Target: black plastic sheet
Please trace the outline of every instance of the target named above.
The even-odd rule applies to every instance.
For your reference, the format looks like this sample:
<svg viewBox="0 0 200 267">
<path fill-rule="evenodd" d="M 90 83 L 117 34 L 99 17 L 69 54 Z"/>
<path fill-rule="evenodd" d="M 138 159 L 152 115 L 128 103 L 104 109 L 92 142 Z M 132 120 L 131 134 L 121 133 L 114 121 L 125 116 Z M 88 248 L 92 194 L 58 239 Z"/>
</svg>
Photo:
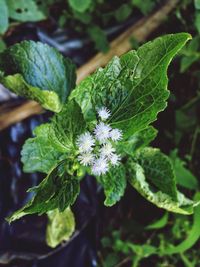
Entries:
<svg viewBox="0 0 200 267">
<path fill-rule="evenodd" d="M 86 177 L 81 184 L 81 192 L 73 208 L 76 220 L 76 231 L 69 242 L 62 245 L 55 249 L 50 249 L 45 242 L 45 232 L 47 220 L 45 216 L 37 216 L 32 215 L 15 222 L 10 225 L 5 221 L 5 217 L 26 203 L 32 197 L 32 193 L 25 193 L 29 187 L 34 186 L 43 178 L 41 174 L 27 174 L 23 173 L 20 158 L 21 147 L 26 139 L 31 136 L 31 133 L 34 127 L 48 119 L 48 114 L 36 116 L 14 125 L 0 133 L 0 174 L 1 172 L 0 182 L 0 264 L 8 266 L 13 266 L 17 267 L 28 266 L 41 267 L 46 266 L 50 267 L 58 266 L 85 267 L 96 266 L 96 238 L 97 230 L 96 228 L 98 224 L 96 215 L 98 208 L 98 201 L 97 186 L 93 177 Z"/>
</svg>

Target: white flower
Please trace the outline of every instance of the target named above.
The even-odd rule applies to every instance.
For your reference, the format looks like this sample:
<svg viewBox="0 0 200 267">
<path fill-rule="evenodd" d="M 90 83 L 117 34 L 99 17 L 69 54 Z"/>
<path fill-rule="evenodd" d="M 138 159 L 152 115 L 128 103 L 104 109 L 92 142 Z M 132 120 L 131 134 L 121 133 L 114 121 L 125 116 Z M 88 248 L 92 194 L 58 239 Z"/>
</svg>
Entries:
<svg viewBox="0 0 200 267">
<path fill-rule="evenodd" d="M 103 142 L 107 141 L 107 140 L 110 136 L 111 127 L 102 122 L 101 122 L 97 125 L 96 126 L 96 127 L 94 131 L 95 135 L 97 140 L 103 143 Z"/>
<path fill-rule="evenodd" d="M 97 110 L 100 122 L 97 123 L 93 133 L 87 132 L 84 133 L 79 136 L 76 143 L 79 150 L 79 154 L 77 158 L 80 163 L 84 166 L 89 166 L 92 174 L 98 176 L 106 174 L 112 166 L 116 166 L 120 164 L 121 159 L 120 155 L 116 154 L 115 142 L 116 142 L 122 139 L 122 131 L 119 129 L 112 129 L 107 123 L 103 122 L 111 116 L 111 112 L 105 107 L 101 107 L 101 108 Z"/>
<path fill-rule="evenodd" d="M 105 107 L 100 107 L 102 108 L 98 109 L 98 114 L 99 116 L 103 121 L 108 119 L 109 118 L 111 114 L 109 110 Z"/>
<path fill-rule="evenodd" d="M 113 148 L 111 143 L 107 143 L 105 144 L 101 147 L 100 152 L 101 157 L 106 157 L 108 158 L 116 151 L 114 147 Z"/>
<path fill-rule="evenodd" d="M 93 150 L 93 146 L 95 145 L 95 141 L 93 137 L 89 132 L 85 132 L 85 133 L 80 135 L 77 141 L 77 146 L 79 147 L 79 151 L 82 152 L 89 152 Z"/>
<path fill-rule="evenodd" d="M 120 156 L 116 154 L 112 154 L 109 158 L 110 162 L 113 166 L 115 166 L 119 165 L 119 163 L 121 159 L 121 157 Z"/>
<path fill-rule="evenodd" d="M 110 138 L 114 141 L 118 141 L 122 139 L 122 131 L 118 129 L 113 129 L 110 133 Z"/>
<path fill-rule="evenodd" d="M 105 158 L 101 158 L 101 157 L 97 159 L 91 169 L 92 173 L 93 174 L 99 176 L 102 174 L 104 174 L 108 171 L 109 167 L 108 163 Z"/>
<path fill-rule="evenodd" d="M 93 154 L 91 153 L 82 153 L 84 154 L 80 154 L 78 157 L 78 159 L 82 165 L 87 166 L 93 164 L 95 158 Z"/>
</svg>

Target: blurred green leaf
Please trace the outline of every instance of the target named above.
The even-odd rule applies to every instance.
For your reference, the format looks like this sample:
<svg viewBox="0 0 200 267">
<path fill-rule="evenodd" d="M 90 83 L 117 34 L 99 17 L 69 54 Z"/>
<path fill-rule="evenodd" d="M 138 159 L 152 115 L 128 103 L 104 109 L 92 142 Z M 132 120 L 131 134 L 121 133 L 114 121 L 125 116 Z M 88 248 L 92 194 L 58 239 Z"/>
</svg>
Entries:
<svg viewBox="0 0 200 267">
<path fill-rule="evenodd" d="M 152 11 L 155 6 L 155 0 L 142 1 L 140 0 L 132 0 L 132 4 L 138 8 L 144 15 L 146 15 Z"/>
<path fill-rule="evenodd" d="M 0 34 L 1 34 L 5 33 L 8 28 L 8 10 L 6 2 L 6 0 L 0 0 Z"/>
<path fill-rule="evenodd" d="M 6 49 L 6 45 L 4 41 L 1 39 L 0 40 L 0 52 L 2 52 Z"/>
<path fill-rule="evenodd" d="M 117 21 L 121 22 L 128 18 L 131 14 L 132 13 L 132 9 L 130 5 L 128 4 L 122 4 L 115 12 L 115 17 Z"/>
<path fill-rule="evenodd" d="M 109 49 L 109 43 L 106 36 L 105 32 L 98 26 L 94 25 L 90 25 L 90 27 L 88 29 L 88 33 L 90 37 L 94 42 L 95 43 L 95 47 L 96 49 L 101 51 L 103 52 L 107 52 Z"/>
<path fill-rule="evenodd" d="M 194 4 L 196 9 L 200 9 L 200 0 L 194 0 Z"/>
<path fill-rule="evenodd" d="M 184 241 L 177 245 L 173 246 L 172 245 L 167 248 L 167 247 L 160 251 L 160 255 L 170 255 L 184 252 L 191 248 L 197 242 L 200 237 L 200 229 L 199 225 L 200 219 L 200 205 L 198 205 L 198 206 L 194 208 L 193 223 L 192 229 L 191 230 L 188 234 L 187 238 Z M 195 196 L 195 200 L 198 201 L 200 200 L 200 193 L 197 193 Z"/>
<path fill-rule="evenodd" d="M 148 230 L 159 229 L 163 228 L 167 225 L 169 216 L 170 215 L 166 212 L 161 218 L 146 226 L 145 229 Z"/>
<path fill-rule="evenodd" d="M 91 0 L 68 0 L 69 5 L 75 10 L 82 13 L 86 11 L 90 6 L 92 2 Z"/>
<path fill-rule="evenodd" d="M 38 9 L 38 7 L 34 1 L 32 0 L 26 1 L 28 0 L 7 0 L 7 2 L 9 13 L 9 17 L 15 20 L 23 22 L 29 21 L 33 21 L 33 22 L 45 19 L 45 15 Z"/>
<path fill-rule="evenodd" d="M 200 32 L 200 11 L 198 11 L 197 13 L 196 11 L 195 18 L 195 25 L 198 32 L 199 34 Z"/>
<path fill-rule="evenodd" d="M 66 208 L 63 212 L 59 212 L 59 210 L 57 209 L 50 211 L 47 212 L 48 218 L 48 223 L 46 231 L 46 241 L 49 246 L 53 248 L 54 248 L 60 244 L 61 242 L 69 240 L 75 229 L 75 219 L 73 214 L 70 208 Z"/>
<path fill-rule="evenodd" d="M 196 36 L 181 50 L 180 55 L 182 55 L 181 59 L 180 68 L 180 72 L 183 73 L 194 63 L 199 60 L 200 60 L 200 36 Z"/>
</svg>

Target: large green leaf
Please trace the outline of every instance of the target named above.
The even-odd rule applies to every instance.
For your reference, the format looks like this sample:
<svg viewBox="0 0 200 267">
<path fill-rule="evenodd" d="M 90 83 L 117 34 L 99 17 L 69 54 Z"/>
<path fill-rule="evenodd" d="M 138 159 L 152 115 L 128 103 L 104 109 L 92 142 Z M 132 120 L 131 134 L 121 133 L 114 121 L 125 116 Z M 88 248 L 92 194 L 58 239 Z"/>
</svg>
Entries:
<svg viewBox="0 0 200 267">
<path fill-rule="evenodd" d="M 123 129 L 125 137 L 129 137 L 135 133 L 144 129 L 152 122 L 156 119 L 158 112 L 162 111 L 166 106 L 166 101 L 169 95 L 167 88 L 168 79 L 167 78 L 167 68 L 170 62 L 175 55 L 191 37 L 188 33 L 183 33 L 166 35 L 156 39 L 143 45 L 136 51 L 131 51 L 119 58 L 115 56 L 108 65 L 103 69 L 101 68 L 81 82 L 79 86 L 73 91 L 71 97 L 76 99 L 83 111 L 85 118 L 89 121 L 95 119 L 95 112 L 97 107 L 105 106 L 111 110 L 112 114 L 110 121 L 111 125 Z"/>
<path fill-rule="evenodd" d="M 37 186 L 30 189 L 29 191 L 36 193 L 31 201 L 26 204 L 23 208 L 17 211 L 7 219 L 10 223 L 11 222 L 18 219 L 28 214 L 33 214 L 35 213 L 42 214 L 54 209 L 58 208 L 62 212 L 69 206 L 73 204 L 80 190 L 79 183 L 78 179 L 68 174 L 66 168 L 67 170 L 68 165 L 64 160 Z"/>
<path fill-rule="evenodd" d="M 104 191 L 106 198 L 104 202 L 105 205 L 107 206 L 111 206 L 118 202 L 124 194 L 124 190 L 125 192 L 127 182 L 126 181 L 125 169 L 121 164 L 121 166 L 113 168 L 109 171 L 107 175 L 104 175 L 99 178 L 99 180 L 104 189 Z"/>
<path fill-rule="evenodd" d="M 44 107 L 53 111 L 58 112 L 61 110 L 63 103 L 65 103 L 68 96 L 71 90 L 75 85 L 75 67 L 70 60 L 66 59 L 53 48 L 49 47 L 48 45 L 31 41 L 25 41 L 15 45 L 3 51 L 0 55 L 0 71 L 4 74 L 1 74 L 0 81 L 3 84 L 9 89 L 17 94 L 39 102 Z"/>
<path fill-rule="evenodd" d="M 75 229 L 75 221 L 74 216 L 70 208 L 66 208 L 63 212 L 59 212 L 59 210 L 57 209 L 50 211 L 47 213 L 48 217 L 48 223 L 46 231 L 46 239 L 47 243 L 50 247 L 54 248 L 60 244 L 61 242 L 69 240 Z"/>
<path fill-rule="evenodd" d="M 45 19 L 45 17 L 43 13 L 39 10 L 36 4 L 33 0 L 6 0 L 7 3 L 9 11 L 9 17 L 15 20 L 23 22 L 30 21 L 37 21 Z"/>
<path fill-rule="evenodd" d="M 33 172 L 37 171 L 46 173 L 47 174 L 61 161 L 64 159 L 72 159 L 75 151 L 75 142 L 78 135 L 84 132 L 86 126 L 84 120 L 80 107 L 73 101 L 69 101 L 63 108 L 62 111 L 54 116 L 51 123 L 44 124 L 38 127 L 34 131 L 35 138 L 29 138 L 25 143 L 22 150 L 21 154 L 25 172 Z"/>
<path fill-rule="evenodd" d="M 6 33 L 5 32 L 8 28 L 8 9 L 6 4 L 6 0 L 0 0 L 0 34 Z"/>
<path fill-rule="evenodd" d="M 158 150 L 160 149 L 148 148 L 144 148 L 140 150 L 139 150 L 134 157 L 135 162 L 136 162 L 143 168 L 145 175 L 146 178 L 149 183 L 154 185 L 157 189 L 162 191 L 164 193 L 169 195 L 172 199 L 176 201 L 177 199 L 177 191 L 176 184 L 175 175 L 172 164 L 169 158 L 165 155 Z"/>
<path fill-rule="evenodd" d="M 146 174 L 143 168 L 137 163 L 135 163 L 133 159 L 129 159 L 128 163 L 127 164 L 127 171 L 128 179 L 131 185 L 145 198 L 152 203 L 160 208 L 162 208 L 172 212 L 183 214 L 192 214 L 193 212 L 194 207 L 199 204 L 198 200 L 197 202 L 191 200 L 187 198 L 182 194 L 178 192 L 177 197 L 177 201 L 174 201 L 171 196 L 167 195 L 169 194 L 164 193 L 160 190 L 156 190 L 155 187 L 152 187 L 151 182 L 147 180 Z"/>
<path fill-rule="evenodd" d="M 63 151 L 59 150 L 59 147 L 56 146 L 52 140 L 51 135 L 52 137 L 52 128 L 51 124 L 43 124 L 35 129 L 33 133 L 37 136 L 33 138 L 30 138 L 26 141 L 24 145 L 21 153 L 22 159 L 23 165 L 24 163 L 23 170 L 26 172 L 35 172 L 37 171 L 42 172 L 47 174 L 53 169 L 57 166 L 58 162 L 62 160 Z"/>
</svg>

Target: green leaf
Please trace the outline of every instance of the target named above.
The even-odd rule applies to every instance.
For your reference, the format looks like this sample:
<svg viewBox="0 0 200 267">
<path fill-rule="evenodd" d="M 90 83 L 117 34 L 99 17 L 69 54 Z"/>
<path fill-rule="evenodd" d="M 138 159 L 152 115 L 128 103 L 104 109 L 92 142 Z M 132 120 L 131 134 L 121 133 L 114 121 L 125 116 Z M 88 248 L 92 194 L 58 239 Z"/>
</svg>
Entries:
<svg viewBox="0 0 200 267">
<path fill-rule="evenodd" d="M 74 216 L 70 208 L 66 208 L 63 212 L 59 212 L 59 210 L 57 209 L 47 212 L 48 218 L 48 223 L 46 231 L 46 241 L 49 246 L 53 248 L 54 248 L 64 241 L 68 241 L 73 233 L 75 229 L 75 221 Z"/>
<path fill-rule="evenodd" d="M 145 15 L 149 14 L 153 9 L 155 6 L 155 0 L 142 1 L 140 0 L 132 0 L 132 4 L 135 6 Z"/>
<path fill-rule="evenodd" d="M 198 123 L 198 106 L 197 104 L 199 100 L 199 96 L 198 95 L 194 98 L 194 102 L 192 99 L 191 103 L 189 102 L 188 101 L 189 105 L 181 107 L 181 108 L 175 111 L 175 122 L 176 126 L 175 133 L 175 141 L 178 145 L 185 134 L 189 134 L 193 131 L 194 132 L 196 127 Z"/>
<path fill-rule="evenodd" d="M 123 141 L 119 143 L 118 148 L 118 149 L 121 154 L 125 154 L 134 155 L 138 149 L 144 148 L 145 147 L 149 145 L 155 138 L 157 134 L 157 130 L 151 126 L 149 126 L 149 127 L 141 131 L 136 133 L 126 140 Z"/>
<path fill-rule="evenodd" d="M 72 154 L 73 150 L 76 150 L 76 141 L 78 136 L 84 132 L 86 128 L 86 124 L 81 110 L 78 104 L 74 101 L 69 101 L 63 108 L 61 112 L 55 115 L 52 119 L 52 127 L 54 132 L 51 137 L 53 143 L 59 146 L 65 153 L 67 152 Z"/>
<path fill-rule="evenodd" d="M 7 5 L 5 0 L 0 0 L 0 34 L 4 34 L 8 28 L 8 10 Z"/>
<path fill-rule="evenodd" d="M 157 220 L 145 227 L 146 230 L 162 229 L 163 228 L 167 225 L 169 216 L 169 213 L 166 212 L 159 220 Z"/>
<path fill-rule="evenodd" d="M 51 5 L 53 5 L 55 2 L 55 0 L 47 0 L 43 1 L 37 0 L 33 0 L 37 6 L 38 9 L 43 13 L 45 17 L 48 17 L 49 15 L 49 13 Z"/>
<path fill-rule="evenodd" d="M 36 4 L 33 0 L 11 0 L 7 0 L 6 4 L 7 3 L 9 11 L 9 17 L 15 20 L 23 22 L 29 21 L 33 21 L 33 22 L 45 19 L 45 17 L 43 13 L 39 10 Z"/>
<path fill-rule="evenodd" d="M 186 251 L 192 247 L 198 241 L 200 237 L 200 229 L 199 225 L 200 219 L 200 205 L 198 205 L 198 206 L 194 208 L 193 223 L 192 227 L 184 241 L 177 245 L 172 245 L 169 247 L 165 247 L 163 251 L 162 249 L 160 252 L 160 255 L 169 255 L 182 253 Z M 198 201 L 200 200 L 200 193 L 198 192 L 195 196 L 195 200 Z"/>
<path fill-rule="evenodd" d="M 199 50 L 200 46 L 200 37 L 198 36 L 197 36 L 193 38 L 190 43 L 187 44 L 182 50 L 180 54 L 181 56 L 180 69 L 181 73 L 185 72 L 191 65 L 200 59 L 200 54 Z"/>
<path fill-rule="evenodd" d="M 6 45 L 4 41 L 0 38 L 0 52 L 4 51 L 6 49 Z"/>
<path fill-rule="evenodd" d="M 145 172 L 141 166 L 137 163 L 135 163 L 133 159 L 129 159 L 127 166 L 128 176 L 129 181 L 130 183 L 142 196 L 155 205 L 160 208 L 162 208 L 172 212 L 183 214 L 192 214 L 194 206 L 198 205 L 199 204 L 198 200 L 197 202 L 191 200 L 187 198 L 182 194 L 178 192 L 177 199 L 177 201 L 174 201 L 168 194 L 164 193 L 161 191 L 155 190 L 151 185 L 147 179 Z"/>
<path fill-rule="evenodd" d="M 58 165 L 58 164 L 62 159 L 63 152 L 55 145 L 51 137 L 52 129 L 52 128 L 51 124 L 44 124 L 34 129 L 34 135 L 36 135 L 37 136 L 33 138 L 29 138 L 25 143 L 22 150 L 21 154 L 22 158 L 21 159 L 24 165 L 22 169 L 26 172 L 35 172 L 37 171 L 42 172 L 47 174 L 48 173 Z"/>
<path fill-rule="evenodd" d="M 85 12 L 90 6 L 92 3 L 92 1 L 90 0 L 68 0 L 69 4 L 72 8 L 73 9 L 76 11 L 80 12 L 81 13 Z"/>
<path fill-rule="evenodd" d="M 113 168 L 107 173 L 109 174 L 104 175 L 99 178 L 99 181 L 103 187 L 106 198 L 104 202 L 105 205 L 108 206 L 112 206 L 118 202 L 124 194 L 126 187 L 127 181 L 126 183 L 125 168 L 121 165 L 118 167 Z"/>
<path fill-rule="evenodd" d="M 101 106 L 105 106 L 111 110 L 112 114 L 109 122 L 114 127 L 122 129 L 124 133 L 124 137 L 127 138 L 131 136 L 135 133 L 144 129 L 152 122 L 156 119 L 158 112 L 162 111 L 166 106 L 166 101 L 169 95 L 167 88 L 168 79 L 167 78 L 167 68 L 170 62 L 175 55 L 191 37 L 189 34 L 183 33 L 167 35 L 156 39 L 143 45 L 136 51 L 131 51 L 119 58 L 115 56 L 108 65 L 103 69 L 101 68 L 92 75 L 83 80 L 72 93 L 70 97 L 75 98 L 81 107 L 87 121 L 95 120 L 96 108 Z"/>
<path fill-rule="evenodd" d="M 98 26 L 94 25 L 91 25 L 88 29 L 88 33 L 90 37 L 94 42 L 95 43 L 95 47 L 96 49 L 101 51 L 103 52 L 107 52 L 109 49 L 109 43 L 106 36 L 105 32 Z"/>
<path fill-rule="evenodd" d="M 70 60 L 66 59 L 53 48 L 48 46 L 48 45 L 31 41 L 25 41 L 10 47 L 0 54 L 0 71 L 4 72 L 4 76 L 0 78 L 0 82 L 12 91 L 24 97 L 37 101 L 45 108 L 57 112 L 61 110 L 63 103 L 65 103 L 68 96 L 71 90 L 75 85 L 75 68 Z"/>
<path fill-rule="evenodd" d="M 82 113 L 80 108 L 74 101 L 70 101 L 63 107 L 62 111 L 54 116 L 51 123 L 41 125 L 34 130 L 35 138 L 29 138 L 25 143 L 22 150 L 21 154 L 25 172 L 33 172 L 37 171 L 42 172 L 47 174 L 58 165 L 59 162 L 65 159 L 68 160 L 73 160 L 73 156 L 76 151 L 75 143 L 78 135 L 84 132 L 86 127 Z"/>
<path fill-rule="evenodd" d="M 195 23 L 194 23 L 199 34 L 200 32 L 200 11 L 198 11 L 197 13 L 196 11 L 195 18 Z"/>
<path fill-rule="evenodd" d="M 194 2 L 195 8 L 200 10 L 200 0 L 194 0 Z"/>
<path fill-rule="evenodd" d="M 177 152 L 177 150 L 175 150 L 171 152 L 170 157 L 171 158 L 175 173 L 176 177 L 177 184 L 181 185 L 183 187 L 190 189 L 196 190 L 198 187 L 198 181 L 196 177 L 186 168 L 186 163 L 178 157 Z"/>
<path fill-rule="evenodd" d="M 4 86 L 18 95 L 34 100 L 41 104 L 45 109 L 48 109 L 56 112 L 60 110 L 61 106 L 61 104 L 58 95 L 53 91 L 47 91 L 49 90 L 42 91 L 37 87 L 30 86 L 30 85 L 26 83 L 22 76 L 23 75 L 17 74 L 13 75 L 9 75 L 4 78 L 1 79 L 1 82 Z"/>
<path fill-rule="evenodd" d="M 142 258 L 146 258 L 154 254 L 156 254 L 157 250 L 157 248 L 153 246 L 147 244 L 141 245 L 139 245 L 128 242 L 128 247 L 135 253 Z"/>
<path fill-rule="evenodd" d="M 29 214 L 35 214 L 33 213 L 43 214 L 51 210 L 58 208 L 62 213 L 66 208 L 74 203 L 80 190 L 79 182 L 76 177 L 73 177 L 67 173 L 67 169 L 68 165 L 67 165 L 66 161 L 63 161 L 37 186 L 30 189 L 29 192 L 33 192 L 36 194 L 31 201 L 27 203 L 24 207 L 17 211 L 8 218 L 7 219 L 9 223 L 22 217 Z"/>
<path fill-rule="evenodd" d="M 149 183 L 154 185 L 156 188 L 164 193 L 169 195 L 172 199 L 176 201 L 177 199 L 177 192 L 175 176 L 172 164 L 169 158 L 165 155 L 158 150 L 160 149 L 149 148 L 146 148 L 139 150 L 134 157 L 135 162 L 136 162 L 143 168 L 144 172 L 146 178 Z"/>
<path fill-rule="evenodd" d="M 132 11 L 132 9 L 130 5 L 128 4 L 122 4 L 114 13 L 115 17 L 117 21 L 121 22 L 125 20 L 131 15 Z"/>
</svg>

